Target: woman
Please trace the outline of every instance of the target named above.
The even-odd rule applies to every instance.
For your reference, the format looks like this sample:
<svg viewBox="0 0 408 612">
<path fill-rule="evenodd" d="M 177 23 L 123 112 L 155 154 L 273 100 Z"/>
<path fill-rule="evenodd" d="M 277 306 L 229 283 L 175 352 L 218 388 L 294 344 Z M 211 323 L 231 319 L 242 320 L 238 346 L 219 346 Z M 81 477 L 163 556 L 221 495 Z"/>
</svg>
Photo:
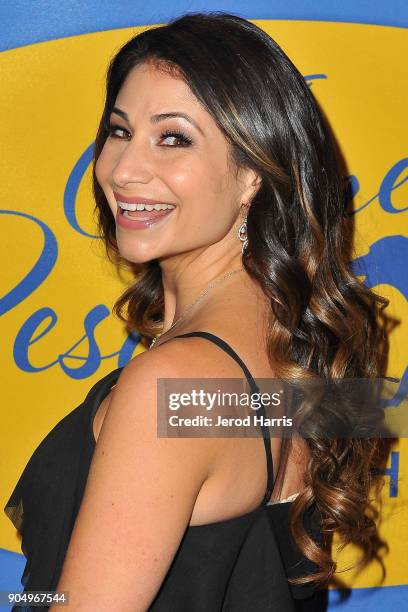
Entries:
<svg viewBox="0 0 408 612">
<path fill-rule="evenodd" d="M 336 151 L 320 111 L 304 79 L 278 45 L 258 27 L 232 14 L 188 14 L 133 37 L 116 55 L 108 70 L 106 101 L 95 144 L 93 176 L 100 231 L 113 261 L 129 263 L 135 274 L 135 282 L 116 303 L 116 313 L 151 342 L 150 349 L 101 380 L 91 389 L 84 403 L 62 420 L 35 451 L 5 510 L 20 529 L 28 561 L 23 578 L 25 589 L 69 591 L 69 611 L 209 610 L 238 611 L 295 610 L 295 599 L 309 596 L 317 586 L 326 585 L 336 567 L 330 552 L 330 534 L 336 532 L 346 541 L 361 544 L 369 556 L 378 541 L 368 502 L 378 444 L 371 440 L 337 440 L 297 436 L 284 443 L 263 430 L 263 438 L 161 438 L 157 437 L 156 388 L 158 378 L 246 378 L 254 391 L 254 377 L 304 380 L 379 376 L 380 330 L 376 314 L 388 302 L 363 286 L 349 270 L 350 240 Z"/>
</svg>

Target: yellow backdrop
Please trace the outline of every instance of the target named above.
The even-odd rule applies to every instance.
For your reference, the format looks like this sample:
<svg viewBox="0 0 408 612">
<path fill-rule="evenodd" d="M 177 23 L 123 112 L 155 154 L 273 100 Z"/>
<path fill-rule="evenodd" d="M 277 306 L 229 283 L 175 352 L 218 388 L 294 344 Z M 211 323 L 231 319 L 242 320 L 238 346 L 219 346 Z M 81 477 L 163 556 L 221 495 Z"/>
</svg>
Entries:
<svg viewBox="0 0 408 612">
<path fill-rule="evenodd" d="M 3 506 L 36 446 L 62 417 L 79 405 L 94 382 L 120 365 L 118 353 L 126 341 L 121 324 L 108 313 L 126 283 L 106 261 L 101 242 L 91 237 L 95 232 L 89 170 L 90 151 L 102 107 L 105 69 L 111 56 L 140 28 L 126 28 L 54 40 L 3 52 L 0 66 L 4 95 L 0 99 L 2 123 L 0 143 L 3 152 L 0 176 L 2 199 L 2 238 L 1 242 L 3 315 L 0 321 L 2 345 L 1 358 L 3 413 L 3 433 L 0 462 Z M 376 291 L 391 299 L 388 314 L 397 320 L 390 337 L 389 376 L 403 377 L 407 362 L 404 343 L 407 339 L 406 265 L 407 245 L 406 217 L 407 185 L 407 94 L 406 29 L 341 23 L 266 20 L 256 22 L 276 39 L 303 74 L 329 118 L 344 153 L 355 192 L 356 237 L 355 256 L 372 270 L 368 280 Z M 395 450 L 383 494 L 384 518 L 380 531 L 391 547 L 385 561 L 387 572 L 385 585 L 404 585 L 408 573 L 406 546 L 408 535 L 407 488 L 404 475 L 408 473 L 408 443 L 404 439 Z M 0 547 L 20 553 L 20 543 L 8 518 L 0 512 Z M 373 565 L 356 577 L 349 571 L 340 577 L 355 588 L 376 586 L 380 572 Z M 120 358 L 125 361 L 143 349 L 137 343 L 125 345 Z M 341 557 L 342 568 L 355 558 L 356 551 L 349 547 Z"/>
</svg>

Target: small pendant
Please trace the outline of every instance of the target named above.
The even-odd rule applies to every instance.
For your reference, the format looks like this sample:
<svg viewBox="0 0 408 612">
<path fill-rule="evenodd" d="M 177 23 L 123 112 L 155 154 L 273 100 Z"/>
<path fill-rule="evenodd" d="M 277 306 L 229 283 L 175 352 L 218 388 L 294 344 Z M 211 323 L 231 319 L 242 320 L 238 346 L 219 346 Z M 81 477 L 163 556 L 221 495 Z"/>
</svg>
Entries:
<svg viewBox="0 0 408 612">
<path fill-rule="evenodd" d="M 149 347 L 149 351 L 152 347 L 153 348 L 154 345 L 158 339 L 161 334 L 160 334 L 154 338 L 151 343 Z"/>
</svg>

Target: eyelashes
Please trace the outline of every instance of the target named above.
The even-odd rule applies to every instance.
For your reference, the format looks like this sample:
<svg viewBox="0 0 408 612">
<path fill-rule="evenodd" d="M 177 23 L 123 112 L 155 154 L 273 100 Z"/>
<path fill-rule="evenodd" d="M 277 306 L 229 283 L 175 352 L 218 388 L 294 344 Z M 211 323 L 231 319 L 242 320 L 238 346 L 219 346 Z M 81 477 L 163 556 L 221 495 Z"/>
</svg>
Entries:
<svg viewBox="0 0 408 612">
<path fill-rule="evenodd" d="M 178 145 L 164 145 L 167 146 L 177 146 L 186 147 L 192 145 L 193 143 L 192 139 L 183 132 L 178 130 L 167 129 L 160 134 L 160 140 L 170 138 L 176 139 L 179 143 Z M 121 140 L 126 139 L 130 139 L 131 135 L 128 130 L 118 125 L 105 124 L 105 130 L 108 134 L 108 137 Z M 118 135 L 117 132 L 122 132 L 124 135 Z"/>
<path fill-rule="evenodd" d="M 160 137 L 161 139 L 171 137 L 176 139 L 183 143 L 184 144 L 180 146 L 188 146 L 192 144 L 193 144 L 193 142 L 190 137 L 187 136 L 187 135 L 180 131 L 170 130 L 166 130 L 165 132 L 161 133 Z"/>
<path fill-rule="evenodd" d="M 108 125 L 104 128 L 107 132 L 109 137 L 114 138 L 120 139 L 124 139 L 124 137 L 122 136 L 118 136 L 116 133 L 117 131 L 122 132 L 126 134 L 125 138 L 129 138 L 130 136 L 129 132 L 124 128 L 120 126 L 116 125 Z"/>
</svg>

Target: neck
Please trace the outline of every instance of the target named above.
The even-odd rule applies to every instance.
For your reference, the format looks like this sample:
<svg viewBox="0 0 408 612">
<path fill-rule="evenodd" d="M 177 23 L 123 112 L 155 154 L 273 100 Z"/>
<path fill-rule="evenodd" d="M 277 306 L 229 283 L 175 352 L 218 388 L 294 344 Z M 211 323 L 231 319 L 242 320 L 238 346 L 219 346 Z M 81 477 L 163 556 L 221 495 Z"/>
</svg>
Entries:
<svg viewBox="0 0 408 612">
<path fill-rule="evenodd" d="M 208 289 L 208 296 L 216 293 L 218 289 L 222 290 L 225 284 L 230 283 L 238 278 L 242 280 L 243 272 L 228 275 L 232 272 L 242 269 L 242 261 L 240 256 L 226 261 L 222 261 L 215 263 L 202 263 L 197 260 L 186 266 L 181 271 L 173 272 L 162 268 L 162 278 L 164 293 L 164 302 L 165 306 L 163 330 L 162 334 L 166 333 L 201 294 Z M 207 294 L 202 297 L 203 302 L 207 299 Z M 201 304 L 201 298 L 197 303 L 197 309 Z M 210 286 L 214 283 L 214 287 Z"/>
</svg>

